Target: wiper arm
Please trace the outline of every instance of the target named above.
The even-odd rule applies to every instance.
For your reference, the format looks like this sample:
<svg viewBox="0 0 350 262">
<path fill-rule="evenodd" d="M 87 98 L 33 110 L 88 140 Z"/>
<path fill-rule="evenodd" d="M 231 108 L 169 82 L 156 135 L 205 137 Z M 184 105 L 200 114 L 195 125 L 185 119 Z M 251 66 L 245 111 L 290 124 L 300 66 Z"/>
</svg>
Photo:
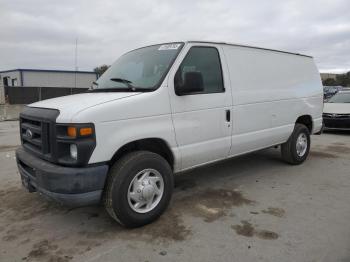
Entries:
<svg viewBox="0 0 350 262">
<path fill-rule="evenodd" d="M 90 89 L 86 92 L 150 92 L 156 90 L 153 88 L 144 88 L 136 87 L 131 84 L 133 82 L 131 81 L 126 79 L 120 78 L 112 78 L 109 80 L 116 82 L 120 82 L 125 84 L 127 86 L 125 87 L 114 87 L 98 88 Z M 98 86 L 98 83 L 94 82 L 92 83 L 95 84 Z"/>
<path fill-rule="evenodd" d="M 93 81 L 91 86 L 89 90 L 91 90 L 95 89 L 94 86 L 98 87 L 99 84 L 97 82 Z"/>
<path fill-rule="evenodd" d="M 126 84 L 128 88 L 129 88 L 134 91 L 137 89 L 132 85 L 131 86 L 132 81 L 126 79 L 120 78 L 112 78 L 109 80 L 116 82 L 120 82 Z"/>
</svg>

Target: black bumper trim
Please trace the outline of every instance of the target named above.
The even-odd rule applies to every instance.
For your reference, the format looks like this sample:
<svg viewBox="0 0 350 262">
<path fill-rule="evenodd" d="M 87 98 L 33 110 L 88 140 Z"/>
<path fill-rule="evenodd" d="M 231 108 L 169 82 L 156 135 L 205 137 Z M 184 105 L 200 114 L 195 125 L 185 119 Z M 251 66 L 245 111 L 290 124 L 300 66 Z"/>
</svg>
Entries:
<svg viewBox="0 0 350 262">
<path fill-rule="evenodd" d="M 93 204 L 97 204 L 101 199 L 102 194 L 108 171 L 108 165 L 104 164 L 78 168 L 74 167 L 65 167 L 53 164 L 49 162 L 36 157 L 24 150 L 22 146 L 16 150 L 17 164 L 23 183 L 30 192 L 37 191 L 63 204 L 78 206 Z"/>
<path fill-rule="evenodd" d="M 91 192 L 76 194 L 62 194 L 51 192 L 41 188 L 37 188 L 37 191 L 46 197 L 47 197 L 56 201 L 66 206 L 74 207 L 78 207 L 92 205 L 96 205 L 100 203 L 102 195 L 103 190 L 99 190 Z"/>
<path fill-rule="evenodd" d="M 337 130 L 335 129 L 349 130 L 350 128 L 350 118 L 333 118 L 323 117 L 323 121 L 325 126 L 325 129 L 332 129 Z"/>
<path fill-rule="evenodd" d="M 340 127 L 326 127 L 325 125 L 324 130 L 327 131 L 333 131 L 331 130 L 338 131 L 350 131 L 350 127 L 346 128 Z"/>
</svg>

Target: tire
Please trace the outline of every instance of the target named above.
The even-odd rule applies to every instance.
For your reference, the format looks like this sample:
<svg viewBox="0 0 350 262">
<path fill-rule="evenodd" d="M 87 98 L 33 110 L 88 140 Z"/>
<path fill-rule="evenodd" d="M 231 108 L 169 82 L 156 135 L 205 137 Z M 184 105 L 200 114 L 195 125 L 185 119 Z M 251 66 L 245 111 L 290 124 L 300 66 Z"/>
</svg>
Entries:
<svg viewBox="0 0 350 262">
<path fill-rule="evenodd" d="M 172 171 L 167 161 L 159 155 L 148 151 L 136 151 L 126 155 L 119 160 L 111 167 L 104 193 L 104 204 L 106 209 L 110 216 L 123 225 L 130 228 L 139 227 L 154 221 L 165 211 L 170 201 L 174 184 Z M 147 204 L 142 203 L 148 199 L 148 203 L 154 201 L 152 205 L 148 208 Z M 141 203 L 142 207 L 136 207 L 137 201 Z M 137 199 L 144 199 L 133 202 L 137 193 Z M 140 179 L 147 175 L 149 172 L 148 179 Z M 157 188 L 158 196 L 155 192 L 154 188 Z M 139 181 L 145 182 L 145 185 Z M 151 182 L 158 180 L 157 182 Z"/>
<path fill-rule="evenodd" d="M 310 134 L 309 130 L 305 125 L 297 123 L 294 128 L 293 132 L 289 138 L 287 142 L 281 145 L 281 153 L 283 160 L 290 164 L 295 165 L 297 165 L 303 163 L 306 159 L 309 153 L 311 141 L 310 143 Z M 299 152 L 297 147 L 298 138 L 300 138 L 300 136 L 307 139 L 306 140 L 306 146 L 305 151 L 300 149 L 304 147 L 299 147 Z"/>
</svg>

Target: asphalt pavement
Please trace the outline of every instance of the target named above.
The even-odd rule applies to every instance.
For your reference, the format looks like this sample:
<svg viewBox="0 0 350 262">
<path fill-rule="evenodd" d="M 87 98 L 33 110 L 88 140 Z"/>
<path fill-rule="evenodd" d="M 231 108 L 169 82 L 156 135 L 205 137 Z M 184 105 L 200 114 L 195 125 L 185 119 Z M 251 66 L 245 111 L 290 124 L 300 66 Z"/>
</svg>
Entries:
<svg viewBox="0 0 350 262">
<path fill-rule="evenodd" d="M 0 261 L 133 261 L 276 261 L 345 262 L 350 260 L 350 133 L 327 133 L 320 136 L 312 136 L 312 148 L 309 157 L 305 163 L 299 166 L 291 166 L 281 161 L 279 149 L 272 148 L 249 154 L 195 170 L 175 177 L 176 186 L 172 201 L 166 213 L 153 224 L 133 230 L 124 229 L 111 219 L 101 206 L 70 209 L 49 201 L 36 193 L 29 193 L 22 188 L 19 175 L 16 167 L 14 150 L 19 144 L 18 121 L 0 122 Z"/>
</svg>

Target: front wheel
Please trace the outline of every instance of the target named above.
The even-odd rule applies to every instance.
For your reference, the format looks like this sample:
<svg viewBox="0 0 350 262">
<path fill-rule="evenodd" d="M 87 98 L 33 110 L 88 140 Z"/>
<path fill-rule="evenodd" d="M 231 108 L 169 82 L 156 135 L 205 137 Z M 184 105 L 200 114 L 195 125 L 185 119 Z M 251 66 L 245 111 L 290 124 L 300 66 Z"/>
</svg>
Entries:
<svg viewBox="0 0 350 262">
<path fill-rule="evenodd" d="M 130 153 L 122 158 L 113 165 L 110 171 L 105 192 L 104 201 L 107 212 L 116 220 L 126 227 L 138 227 L 152 222 L 158 218 L 166 209 L 171 198 L 173 187 L 173 176 L 172 171 L 167 161 L 159 155 L 148 151 L 139 151 Z"/>
<path fill-rule="evenodd" d="M 305 125 L 297 123 L 294 128 L 292 135 L 290 137 L 287 142 L 281 145 L 281 151 L 282 157 L 286 162 L 290 164 L 297 165 L 303 163 L 306 159 L 309 153 L 310 147 L 310 134 L 309 130 Z"/>
</svg>

